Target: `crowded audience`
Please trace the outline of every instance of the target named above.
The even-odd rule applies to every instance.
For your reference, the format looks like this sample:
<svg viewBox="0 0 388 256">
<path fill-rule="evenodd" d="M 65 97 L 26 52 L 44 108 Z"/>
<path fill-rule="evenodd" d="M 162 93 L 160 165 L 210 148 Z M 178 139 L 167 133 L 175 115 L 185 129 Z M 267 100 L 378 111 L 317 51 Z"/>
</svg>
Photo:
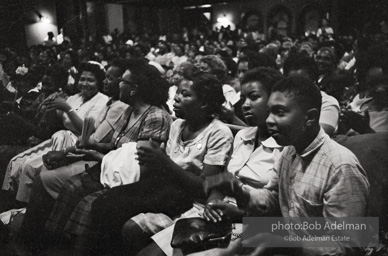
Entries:
<svg viewBox="0 0 388 256">
<path fill-rule="evenodd" d="M 336 34 L 324 18 L 318 32 L 297 37 L 287 36 L 272 25 L 267 34 L 254 29 L 257 15 L 246 15 L 247 27 L 235 32 L 228 27 L 213 31 L 205 28 L 187 29 L 173 35 L 113 33 L 89 42 L 71 39 L 71 35 L 62 35 L 63 39 L 55 41 L 50 33 L 44 43 L 24 50 L 0 49 L 0 174 L 2 181 L 1 227 L 0 244 L 17 244 L 25 255 L 42 255 L 52 248 L 65 245 L 76 255 L 171 255 L 182 252 L 170 245 L 177 220 L 199 216 L 209 223 L 231 222 L 238 226 L 244 217 L 278 216 L 289 217 L 388 217 L 388 176 L 382 172 L 388 167 L 388 47 L 384 37 L 366 33 L 343 36 Z M 312 248 L 302 245 L 294 250 L 245 249 L 239 237 L 222 248 L 206 248 L 191 250 L 185 254 L 202 255 L 325 255 L 386 255 L 388 251 L 387 221 L 380 220 L 380 242 L 377 247 L 365 248 L 336 244 L 331 248 Z M 277 241 L 275 236 L 261 236 L 260 244 L 264 249 L 267 240 Z M 16 216 L 20 219 L 16 229 L 9 230 Z"/>
</svg>

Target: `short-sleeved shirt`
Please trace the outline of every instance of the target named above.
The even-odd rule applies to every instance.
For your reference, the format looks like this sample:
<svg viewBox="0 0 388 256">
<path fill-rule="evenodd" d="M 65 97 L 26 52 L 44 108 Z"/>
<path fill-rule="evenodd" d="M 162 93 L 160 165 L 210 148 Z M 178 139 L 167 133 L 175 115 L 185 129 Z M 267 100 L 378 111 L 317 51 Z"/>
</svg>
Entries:
<svg viewBox="0 0 388 256">
<path fill-rule="evenodd" d="M 162 142 L 166 142 L 168 138 L 169 133 L 172 120 L 169 114 L 164 110 L 158 107 L 154 106 L 150 106 L 143 114 L 136 123 L 129 127 L 128 125 L 129 119 L 133 111 L 133 107 L 128 107 L 120 119 L 117 125 L 117 129 L 114 133 L 111 142 L 114 147 L 119 148 L 123 144 L 127 142 L 136 142 L 139 140 L 147 140 L 151 138 L 157 141 Z"/>
<path fill-rule="evenodd" d="M 213 120 L 195 139 L 183 142 L 181 138 L 186 121 L 178 118 L 172 125 L 169 140 L 166 148 L 166 152 L 175 163 L 184 169 L 187 169 L 193 166 L 197 167 L 202 170 L 203 164 L 225 166 L 231 151 L 233 136 L 229 128 L 222 122 L 216 119 Z"/>
<path fill-rule="evenodd" d="M 280 157 L 283 147 L 278 145 L 275 140 L 271 137 L 263 141 L 260 141 L 260 145 L 255 148 L 255 143 L 258 131 L 257 127 L 250 127 L 240 131 L 236 134 L 233 146 L 233 153 L 227 167 L 227 171 L 237 176 L 242 182 L 255 188 L 261 188 L 267 184 L 273 175 L 273 168 L 274 164 Z"/>
<path fill-rule="evenodd" d="M 214 165 L 226 165 L 232 148 L 233 135 L 228 127 L 222 122 L 216 119 L 214 119 L 195 139 L 184 142 L 180 139 L 185 125 L 185 120 L 179 119 L 173 122 L 170 132 L 169 140 L 166 148 L 166 152 L 173 161 L 187 171 L 192 165 L 202 170 L 203 164 Z M 143 213 L 130 218 L 140 226 L 143 231 L 148 233 L 153 234 L 173 224 L 171 218 L 164 214 L 160 213 Z M 199 175 L 202 173 L 194 173 Z"/>
<path fill-rule="evenodd" d="M 83 97 L 79 94 L 73 95 L 69 97 L 66 101 L 78 116 L 82 119 L 89 117 L 95 120 L 97 119 L 100 113 L 104 108 L 109 99 L 107 96 L 99 92 L 93 97 L 84 103 Z M 63 113 L 63 123 L 66 128 L 71 131 L 75 132 L 76 130 L 69 117 L 67 113 Z"/>
<path fill-rule="evenodd" d="M 128 107 L 128 105 L 118 100 L 115 101 L 109 100 L 105 107 L 100 113 L 99 117 L 95 120 L 95 124 L 96 130 L 90 137 L 94 139 L 99 142 L 108 143 L 111 141 L 114 132 L 117 128 L 120 118 L 125 112 Z"/>
<path fill-rule="evenodd" d="M 336 129 L 338 125 L 339 115 L 340 111 L 340 107 L 338 101 L 333 97 L 329 95 L 322 91 L 321 90 L 322 99 L 322 103 L 320 116 L 319 123 L 322 124 L 326 124 L 331 126 Z"/>
</svg>

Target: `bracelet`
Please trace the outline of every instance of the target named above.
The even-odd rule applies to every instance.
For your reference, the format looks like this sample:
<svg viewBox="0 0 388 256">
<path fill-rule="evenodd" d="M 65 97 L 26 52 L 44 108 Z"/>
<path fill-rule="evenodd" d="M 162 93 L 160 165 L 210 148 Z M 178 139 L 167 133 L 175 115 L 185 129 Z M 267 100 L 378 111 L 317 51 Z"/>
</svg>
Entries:
<svg viewBox="0 0 388 256">
<path fill-rule="evenodd" d="M 73 110 L 75 109 L 70 109 L 70 110 L 66 112 L 68 114 L 75 111 Z"/>
</svg>

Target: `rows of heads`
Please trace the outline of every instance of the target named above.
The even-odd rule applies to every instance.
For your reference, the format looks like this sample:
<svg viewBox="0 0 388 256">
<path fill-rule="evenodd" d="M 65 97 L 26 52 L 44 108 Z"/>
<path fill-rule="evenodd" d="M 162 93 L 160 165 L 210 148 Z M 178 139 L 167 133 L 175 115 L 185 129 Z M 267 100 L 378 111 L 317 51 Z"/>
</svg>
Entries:
<svg viewBox="0 0 388 256">
<path fill-rule="evenodd" d="M 312 65 L 314 60 L 307 57 L 300 57 L 285 66 L 285 74 L 288 75 L 291 70 L 300 69 L 305 69 L 309 77 L 303 77 L 303 75 L 297 75 L 286 78 L 277 70 L 267 67 L 261 67 L 249 70 L 242 78 L 241 83 L 243 85 L 250 82 L 257 81 L 261 83 L 268 96 L 275 91 L 281 92 L 293 99 L 305 110 L 312 108 L 320 109 L 321 101 L 321 95 L 319 89 L 314 83 L 316 76 L 316 66 Z M 223 84 L 217 75 L 219 70 L 225 70 L 224 65 L 216 65 L 211 61 L 207 62 L 207 59 L 214 60 L 211 58 L 203 58 L 204 63 L 209 63 L 209 70 L 202 71 L 203 68 L 197 68 L 193 64 L 183 65 L 184 69 L 180 70 L 178 79 L 174 83 L 178 85 L 183 80 L 191 81 L 191 88 L 196 94 L 200 102 L 205 106 L 204 111 L 210 117 L 217 115 L 221 111 L 225 98 L 223 94 Z M 131 82 L 137 86 L 136 95 L 146 103 L 158 106 L 163 106 L 167 102 L 169 94 L 168 93 L 170 85 L 160 72 L 153 66 L 141 59 L 135 59 L 124 62 L 120 60 L 113 61 L 111 65 L 119 68 L 121 74 L 126 70 L 130 71 Z M 89 62 L 80 64 L 80 73 L 87 71 L 93 73 L 96 78 L 99 90 L 102 91 L 105 74 L 105 70 L 100 64 L 93 62 Z"/>
</svg>

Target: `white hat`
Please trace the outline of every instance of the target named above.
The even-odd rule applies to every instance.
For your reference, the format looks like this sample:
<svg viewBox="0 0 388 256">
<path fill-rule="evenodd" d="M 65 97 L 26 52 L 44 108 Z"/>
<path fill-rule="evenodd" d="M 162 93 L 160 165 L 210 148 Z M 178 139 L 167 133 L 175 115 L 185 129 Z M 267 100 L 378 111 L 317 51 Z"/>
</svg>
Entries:
<svg viewBox="0 0 388 256">
<path fill-rule="evenodd" d="M 106 71 L 104 65 L 103 65 L 100 63 L 96 61 L 88 61 L 89 65 L 90 64 L 98 65 L 102 71 L 103 70 L 105 73 Z"/>
</svg>

